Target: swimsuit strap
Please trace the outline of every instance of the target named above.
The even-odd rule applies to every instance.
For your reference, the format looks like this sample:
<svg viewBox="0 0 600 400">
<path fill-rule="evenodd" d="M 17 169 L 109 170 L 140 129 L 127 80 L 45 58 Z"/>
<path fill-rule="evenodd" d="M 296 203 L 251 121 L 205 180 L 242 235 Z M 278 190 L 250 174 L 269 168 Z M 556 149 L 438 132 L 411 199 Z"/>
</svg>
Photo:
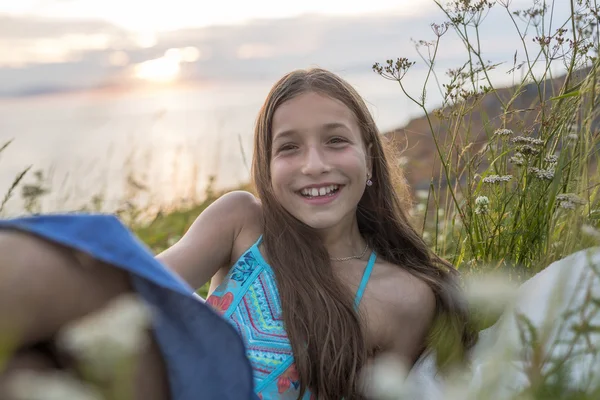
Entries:
<svg viewBox="0 0 600 400">
<path fill-rule="evenodd" d="M 376 259 L 376 253 L 373 251 L 371 254 L 358 289 L 356 294 L 355 301 L 355 307 L 357 310 L 362 298 L 369 279 Z"/>
</svg>

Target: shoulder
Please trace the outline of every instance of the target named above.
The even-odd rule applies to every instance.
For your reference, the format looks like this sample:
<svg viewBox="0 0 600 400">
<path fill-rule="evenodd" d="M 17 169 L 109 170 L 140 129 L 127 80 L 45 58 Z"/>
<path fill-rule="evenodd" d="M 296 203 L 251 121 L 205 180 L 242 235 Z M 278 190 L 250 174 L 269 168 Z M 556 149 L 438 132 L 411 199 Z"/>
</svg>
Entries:
<svg viewBox="0 0 600 400">
<path fill-rule="evenodd" d="M 411 273 L 404 267 L 392 264 L 386 261 L 378 262 L 374 272 L 375 294 L 388 321 L 385 347 L 402 355 L 414 362 L 421 352 L 435 316 L 436 310 L 436 297 L 432 288 L 425 280 Z"/>
<path fill-rule="evenodd" d="M 388 307 L 400 313 L 413 313 L 417 310 L 419 314 L 435 308 L 436 302 L 434 293 L 430 285 L 421 278 L 416 276 L 403 267 L 384 261 L 378 261 L 373 272 L 377 289 L 377 294 L 380 300 Z"/>
<path fill-rule="evenodd" d="M 248 212 L 259 212 L 262 208 L 260 201 L 251 193 L 246 191 L 238 190 L 228 192 L 217 199 L 210 206 L 217 205 L 223 208 L 231 208 L 234 210 L 245 210 Z"/>
<path fill-rule="evenodd" d="M 252 193 L 245 191 L 238 190 L 226 193 L 213 202 L 206 210 L 210 213 L 223 218 L 223 222 L 227 221 L 236 220 L 238 231 L 250 222 L 255 222 L 260 220 L 262 216 L 262 206 L 260 202 Z"/>
</svg>

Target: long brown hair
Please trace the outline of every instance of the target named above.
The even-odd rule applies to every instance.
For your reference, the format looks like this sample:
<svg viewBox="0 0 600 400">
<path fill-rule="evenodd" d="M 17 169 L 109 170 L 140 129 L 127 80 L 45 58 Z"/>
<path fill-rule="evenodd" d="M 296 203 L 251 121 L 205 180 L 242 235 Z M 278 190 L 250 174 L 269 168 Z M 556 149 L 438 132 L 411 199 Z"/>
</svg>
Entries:
<svg viewBox="0 0 600 400">
<path fill-rule="evenodd" d="M 377 127 L 363 100 L 351 85 L 336 75 L 323 69 L 295 70 L 280 79 L 273 87 L 259 113 L 256 124 L 252 176 L 259 197 L 263 205 L 263 240 L 265 253 L 275 272 L 287 335 L 291 343 L 301 384 L 300 398 L 308 388 L 320 399 L 332 400 L 361 398 L 359 373 L 369 356 L 359 314 L 354 310 L 352 294 L 334 275 L 327 250 L 313 229 L 290 215 L 276 199 L 272 191 L 270 166 L 272 145 L 272 122 L 275 111 L 283 103 L 303 93 L 315 92 L 340 101 L 352 111 L 361 129 L 365 145 L 371 144 L 372 170 L 372 186 L 366 190 L 357 207 L 358 226 L 361 233 L 378 256 L 409 271 L 429 284 L 436 295 L 438 312 L 451 320 L 450 326 L 465 345 L 469 346 L 473 339 L 468 330 L 465 308 L 456 295 L 455 270 L 451 265 L 433 254 L 411 225 L 402 207 L 402 203 L 392 184 L 391 172 Z"/>
</svg>

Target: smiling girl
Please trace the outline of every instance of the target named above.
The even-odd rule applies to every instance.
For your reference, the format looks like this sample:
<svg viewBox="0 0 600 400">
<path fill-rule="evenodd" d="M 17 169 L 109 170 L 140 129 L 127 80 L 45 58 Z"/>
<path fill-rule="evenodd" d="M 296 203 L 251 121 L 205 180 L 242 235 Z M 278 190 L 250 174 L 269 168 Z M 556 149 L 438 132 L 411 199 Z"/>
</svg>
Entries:
<svg viewBox="0 0 600 400">
<path fill-rule="evenodd" d="M 338 76 L 322 69 L 294 71 L 281 78 L 273 87 L 260 111 L 256 125 L 252 174 L 258 197 L 238 191 L 225 194 L 199 215 L 183 238 L 156 258 L 195 289 L 210 281 L 210 293 L 206 302 L 234 327 L 244 343 L 246 355 L 252 366 L 255 392 L 261 399 L 316 399 L 333 400 L 362 398 L 360 372 L 378 354 L 393 353 L 412 367 L 436 336 L 458 337 L 465 348 L 473 344 L 474 334 L 470 331 L 465 308 L 458 294 L 455 269 L 432 253 L 411 225 L 392 183 L 391 172 L 376 125 L 364 102 L 352 87 Z M 65 299 L 60 321 L 47 315 L 41 326 L 27 325 L 28 331 L 43 330 L 47 337 L 61 325 L 83 313 L 82 306 L 71 305 Z M 97 294 L 102 301 L 90 302 L 85 310 L 90 311 L 115 293 L 133 290 L 122 275 L 113 277 L 103 272 L 105 292 Z M 28 241 L 27 257 L 49 260 L 63 250 Z M 98 293 L 97 277 L 80 274 L 77 284 L 81 294 L 92 287 Z M 72 289 L 55 280 L 53 290 L 57 304 Z M 69 258 L 64 257 L 53 265 L 58 270 L 81 268 Z M 12 237 L 11 251 L 26 248 Z M 440 319 L 446 321 L 441 330 L 433 328 Z M 21 259 L 12 263 L 22 268 L 27 263 Z M 160 376 L 162 368 L 153 368 Z M 97 270 L 110 269 L 105 264 Z"/>
<path fill-rule="evenodd" d="M 360 398 L 359 375 L 362 367 L 373 357 L 382 352 L 393 353 L 412 366 L 425 349 L 434 319 L 443 314 L 453 322 L 446 327 L 456 331 L 441 333 L 458 335 L 468 347 L 474 338 L 467 329 L 466 313 L 456 295 L 455 270 L 449 264 L 433 254 L 411 226 L 392 183 L 390 170 L 376 125 L 362 99 L 349 84 L 336 75 L 321 69 L 293 71 L 275 84 L 260 111 L 256 127 L 252 173 L 259 200 L 244 192 L 229 193 L 207 209 L 181 241 L 158 257 L 198 288 L 213 275 L 208 302 L 236 327 L 244 341 L 254 372 L 256 391 L 262 399 L 294 399 L 298 398 L 351 399 Z M 204 262 L 207 254 L 221 254 L 221 259 Z"/>
</svg>

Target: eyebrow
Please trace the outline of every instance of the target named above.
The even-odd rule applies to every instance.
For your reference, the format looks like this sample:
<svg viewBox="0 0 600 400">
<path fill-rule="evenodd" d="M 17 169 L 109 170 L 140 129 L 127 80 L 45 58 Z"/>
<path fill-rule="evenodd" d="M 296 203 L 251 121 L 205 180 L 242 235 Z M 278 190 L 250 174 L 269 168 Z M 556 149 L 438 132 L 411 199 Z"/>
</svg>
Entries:
<svg viewBox="0 0 600 400">
<path fill-rule="evenodd" d="M 346 124 L 339 122 L 331 122 L 324 124 L 321 128 L 321 129 L 326 131 L 333 130 L 339 128 L 343 128 L 348 130 L 350 129 Z M 273 139 L 274 140 L 282 138 L 289 136 L 291 136 L 298 133 L 298 131 L 293 129 L 289 129 L 291 130 L 287 130 L 276 133 Z"/>
</svg>

